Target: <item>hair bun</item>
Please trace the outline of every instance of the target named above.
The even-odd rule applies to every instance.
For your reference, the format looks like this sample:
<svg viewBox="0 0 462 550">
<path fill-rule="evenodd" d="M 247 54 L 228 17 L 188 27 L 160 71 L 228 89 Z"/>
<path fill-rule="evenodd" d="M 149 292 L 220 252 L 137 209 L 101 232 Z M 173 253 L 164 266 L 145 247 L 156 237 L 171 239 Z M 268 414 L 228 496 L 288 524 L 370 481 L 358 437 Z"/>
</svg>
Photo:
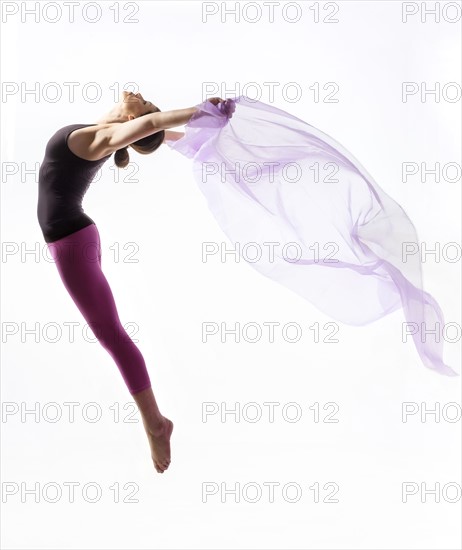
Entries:
<svg viewBox="0 0 462 550">
<path fill-rule="evenodd" d="M 130 160 L 128 150 L 128 146 L 122 147 L 124 148 L 119 149 L 115 152 L 114 159 L 115 165 L 120 168 L 124 168 L 128 165 Z"/>
</svg>

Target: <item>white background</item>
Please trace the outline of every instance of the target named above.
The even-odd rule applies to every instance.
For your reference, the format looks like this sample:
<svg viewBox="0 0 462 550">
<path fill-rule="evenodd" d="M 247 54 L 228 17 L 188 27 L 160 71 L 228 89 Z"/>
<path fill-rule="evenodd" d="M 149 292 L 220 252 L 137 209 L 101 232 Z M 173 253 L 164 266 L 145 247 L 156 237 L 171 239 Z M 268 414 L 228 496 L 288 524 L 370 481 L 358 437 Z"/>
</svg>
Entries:
<svg viewBox="0 0 462 550">
<path fill-rule="evenodd" d="M 455 406 L 437 421 L 431 415 L 421 422 L 420 409 L 460 402 L 460 378 L 443 377 L 422 366 L 413 342 L 401 343 L 401 310 L 362 329 L 340 325 L 338 344 L 315 343 L 309 326 L 332 321 L 295 294 L 258 274 L 246 262 L 201 260 L 202 242 L 226 242 L 191 174 L 191 162 L 166 146 L 144 158 L 129 150 L 138 173 L 118 171 L 110 158 L 84 198 L 84 210 L 96 221 L 102 240 L 102 266 L 114 293 L 122 323 L 136 323 L 138 345 L 145 358 L 161 411 L 174 421 L 171 467 L 161 476 L 154 471 L 142 423 L 115 422 L 109 407 L 133 402 L 112 359 L 99 344 L 87 341 L 92 335 L 61 282 L 54 263 L 46 260 L 46 249 L 36 217 L 38 167 L 48 138 L 60 127 L 74 123 L 92 123 L 110 109 L 116 98 L 112 88 L 131 82 L 163 111 L 193 106 L 204 100 L 203 83 L 217 83 L 213 96 L 239 95 L 250 81 L 261 85 L 261 99 L 293 114 L 333 136 L 359 159 L 382 188 L 403 206 L 428 248 L 460 240 L 460 182 L 421 182 L 418 175 L 402 183 L 401 162 L 460 163 L 460 103 L 418 94 L 402 102 L 401 82 L 434 83 L 460 82 L 460 22 L 421 20 L 421 9 L 434 7 L 434 2 L 412 4 L 420 11 L 403 24 L 401 2 L 338 1 L 337 24 L 321 22 L 331 10 L 319 3 L 320 23 L 314 23 L 313 2 L 297 2 L 304 14 L 296 24 L 282 18 L 282 1 L 276 8 L 272 24 L 265 9 L 257 23 L 216 15 L 203 22 L 201 2 L 137 2 L 136 23 L 114 23 L 114 2 L 100 2 L 101 18 L 96 24 L 84 21 L 80 4 L 71 23 L 64 7 L 62 19 L 54 23 L 13 15 L 2 26 L 3 80 L 31 90 L 37 82 L 38 95 L 4 94 L 2 106 L 2 159 L 33 171 L 2 178 L 2 407 L 32 408 L 38 402 L 39 417 L 2 414 L 2 487 L 54 483 L 79 482 L 73 503 L 65 492 L 56 504 L 28 495 L 22 503 L 20 492 L 3 498 L 1 544 L 4 549 L 232 549 L 460 549 L 460 503 L 419 492 L 402 503 L 402 483 L 415 483 L 417 488 L 460 484 L 460 422 L 447 421 Z M 298 343 L 285 342 L 278 330 L 275 342 L 221 342 L 218 335 L 203 344 L 200 325 L 204 323 L 293 322 L 304 328 Z M 460 264 L 429 256 L 423 264 L 425 289 L 437 299 L 448 322 L 460 323 Z M 222 423 L 218 414 L 202 422 L 202 403 L 259 403 L 264 416 L 257 422 L 230 417 Z M 250 503 L 255 491 L 220 500 L 221 491 L 202 502 L 202 487 L 205 482 L 227 485 L 255 483 L 263 490 L 260 501 Z M 339 103 L 315 102 L 310 86 L 337 82 Z M 445 344 L 445 361 L 460 372 L 460 342 Z M 296 401 L 304 414 L 293 424 L 280 415 L 283 404 Z M 131 494 L 125 483 L 137 484 L 136 503 L 114 502 L 113 484 L 120 483 L 121 499 Z M 93 504 L 82 497 L 82 486 L 89 482 L 100 484 L 101 499 Z M 99 422 L 86 422 L 81 413 L 87 403 L 96 403 L 104 414 Z M 297 82 L 303 94 L 293 103 L 279 91 L 287 82 Z M 43 95 L 46 83 L 59 83 L 64 97 L 54 102 Z M 280 490 L 288 482 L 299 484 L 303 496 L 295 503 Z M 90 82 L 97 83 L 103 95 L 93 103 L 81 91 Z M 401 422 L 402 402 L 415 402 L 420 412 Z M 53 424 L 44 405 L 57 402 L 64 417 Z M 338 484 L 337 503 L 324 502 L 328 482 Z M 337 423 L 324 422 L 330 401 L 338 404 Z M 35 251 L 37 255 L 5 254 L 5 244 Z M 127 243 L 137 243 L 136 264 L 122 261 L 133 249 L 122 250 Z M 68 422 L 64 402 L 77 402 L 75 423 Z M 266 402 L 277 402 L 275 422 L 269 422 Z M 56 331 L 43 329 L 46 322 L 62 328 L 62 336 L 53 344 Z M 75 99 L 70 100 L 64 82 L 77 82 Z M 70 342 L 64 323 L 77 323 L 74 341 Z M 37 338 L 20 333 L 40 322 Z M 264 82 L 281 83 L 272 99 Z M 267 482 L 276 482 L 274 502 L 268 499 Z M 128 3 L 120 2 L 120 19 L 131 13 Z M 320 485 L 320 502 L 315 502 L 312 485 Z M 5 331 L 17 324 L 19 333 L 7 336 Z M 115 261 L 114 247 L 119 245 L 122 259 Z M 318 423 L 313 413 L 316 402 L 321 409 Z"/>
</svg>

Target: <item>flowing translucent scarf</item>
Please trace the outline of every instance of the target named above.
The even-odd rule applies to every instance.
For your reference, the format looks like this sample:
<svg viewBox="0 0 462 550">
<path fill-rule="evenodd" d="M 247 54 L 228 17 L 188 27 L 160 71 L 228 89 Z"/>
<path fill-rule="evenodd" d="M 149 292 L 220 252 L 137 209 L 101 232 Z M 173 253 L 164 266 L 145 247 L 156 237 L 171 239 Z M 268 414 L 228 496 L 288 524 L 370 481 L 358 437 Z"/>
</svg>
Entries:
<svg viewBox="0 0 462 550">
<path fill-rule="evenodd" d="M 245 96 L 238 96 L 216 106 L 208 100 L 196 106 L 197 110 L 185 127 L 185 136 L 176 141 L 166 141 L 170 148 L 193 160 L 194 177 L 220 227 L 234 245 L 252 252 L 243 256 L 250 265 L 262 274 L 287 287 L 336 320 L 352 325 L 365 325 L 402 307 L 405 319 L 402 334 L 411 335 L 424 365 L 446 375 L 456 375 L 455 371 L 443 362 L 443 313 L 434 298 L 422 288 L 421 267 L 416 230 L 403 209 L 383 191 L 354 156 L 330 136 L 289 113 Z"/>
</svg>

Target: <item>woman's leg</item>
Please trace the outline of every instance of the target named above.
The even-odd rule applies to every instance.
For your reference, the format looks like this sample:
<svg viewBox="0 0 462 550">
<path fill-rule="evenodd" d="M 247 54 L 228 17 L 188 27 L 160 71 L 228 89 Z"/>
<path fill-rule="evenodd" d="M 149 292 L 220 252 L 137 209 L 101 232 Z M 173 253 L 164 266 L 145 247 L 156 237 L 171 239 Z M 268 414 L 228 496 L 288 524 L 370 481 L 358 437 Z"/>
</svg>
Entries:
<svg viewBox="0 0 462 550">
<path fill-rule="evenodd" d="M 107 280 L 101 268 L 101 247 L 98 229 L 94 223 L 67 236 L 47 245 L 54 259 L 61 278 L 70 295 L 102 346 L 106 349 L 114 360 L 129 390 L 139 407 L 152 450 L 153 459 L 157 469 L 165 469 L 170 461 L 169 441 L 173 423 L 161 415 L 153 393 L 144 358 L 121 324 L 112 292 Z"/>
<path fill-rule="evenodd" d="M 91 224 L 80 230 L 48 245 L 57 267 L 62 280 L 73 300 L 101 344 L 114 359 L 131 394 L 141 391 L 151 386 L 144 359 L 140 351 L 128 335 L 120 322 L 116 306 L 112 292 L 100 265 L 101 251 L 99 234 L 95 224 Z"/>
</svg>

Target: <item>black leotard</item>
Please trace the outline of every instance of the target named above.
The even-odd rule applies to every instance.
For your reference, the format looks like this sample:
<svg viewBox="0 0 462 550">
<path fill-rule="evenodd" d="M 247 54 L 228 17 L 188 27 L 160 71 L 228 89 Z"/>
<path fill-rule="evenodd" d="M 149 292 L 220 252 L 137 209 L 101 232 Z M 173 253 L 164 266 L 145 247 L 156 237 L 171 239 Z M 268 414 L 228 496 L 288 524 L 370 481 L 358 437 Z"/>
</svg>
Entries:
<svg viewBox="0 0 462 550">
<path fill-rule="evenodd" d="M 95 222 L 85 213 L 82 207 L 82 200 L 90 184 L 100 167 L 111 155 L 106 156 L 98 160 L 90 161 L 79 157 L 70 150 L 67 144 L 67 139 L 70 133 L 76 129 L 96 125 L 94 124 L 72 124 L 59 129 L 50 139 L 46 146 L 45 155 L 39 170 L 39 182 L 37 212 L 38 221 L 46 243 L 53 242 Z"/>
</svg>

